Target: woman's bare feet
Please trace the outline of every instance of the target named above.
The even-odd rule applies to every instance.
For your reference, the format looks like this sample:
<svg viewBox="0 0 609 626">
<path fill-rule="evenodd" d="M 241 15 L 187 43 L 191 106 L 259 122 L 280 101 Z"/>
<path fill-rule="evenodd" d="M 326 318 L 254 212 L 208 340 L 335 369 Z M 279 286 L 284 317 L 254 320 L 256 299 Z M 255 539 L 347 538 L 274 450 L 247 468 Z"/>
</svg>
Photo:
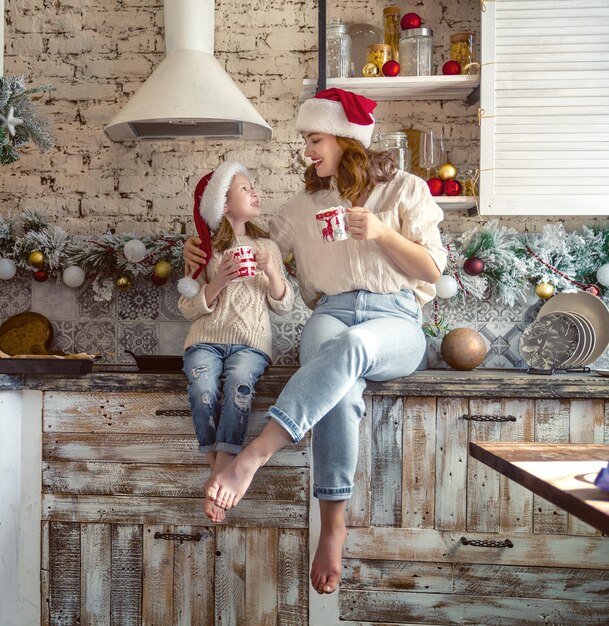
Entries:
<svg viewBox="0 0 609 626">
<path fill-rule="evenodd" d="M 206 495 L 209 500 L 214 502 L 219 507 L 226 510 L 236 506 L 247 490 L 258 468 L 264 464 L 267 459 L 261 458 L 251 454 L 246 449 L 240 454 L 222 471 L 211 477 L 206 491 Z"/>
<path fill-rule="evenodd" d="M 272 419 L 265 427 L 260 435 L 255 439 L 226 467 L 217 472 L 210 480 L 205 495 L 218 506 L 224 509 L 229 509 L 237 505 L 247 490 L 257 470 L 268 461 L 273 454 L 291 442 L 291 437 L 285 428 Z"/>
<path fill-rule="evenodd" d="M 327 529 L 322 528 L 318 545 L 312 565 L 311 570 L 310 577 L 312 585 L 319 594 L 332 593 L 336 590 L 342 574 L 342 548 L 347 536 L 347 528 L 343 525 Z"/>
</svg>

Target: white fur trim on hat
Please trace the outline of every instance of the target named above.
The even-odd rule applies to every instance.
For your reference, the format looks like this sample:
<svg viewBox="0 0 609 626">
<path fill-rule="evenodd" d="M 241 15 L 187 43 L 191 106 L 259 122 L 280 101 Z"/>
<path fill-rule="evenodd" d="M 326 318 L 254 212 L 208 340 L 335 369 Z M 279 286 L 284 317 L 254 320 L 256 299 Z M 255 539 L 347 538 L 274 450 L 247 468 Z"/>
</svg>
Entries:
<svg viewBox="0 0 609 626">
<path fill-rule="evenodd" d="M 197 281 L 190 277 L 182 277 L 178 282 L 177 288 L 180 294 L 181 294 L 187 298 L 190 299 L 197 295 L 200 289 L 200 285 Z"/>
<path fill-rule="evenodd" d="M 217 230 L 220 225 L 226 203 L 226 197 L 233 179 L 236 174 L 241 173 L 251 179 L 250 173 L 244 166 L 237 162 L 224 162 L 217 167 L 214 172 L 202 195 L 199 210 L 201 216 L 209 227 L 211 231 Z"/>
<path fill-rule="evenodd" d="M 374 117 L 370 114 L 373 123 L 365 126 L 350 122 L 347 118 L 340 102 L 319 98 L 311 98 L 303 103 L 299 110 L 296 122 L 296 130 L 302 133 L 307 132 L 315 132 L 350 138 L 357 140 L 367 148 L 370 146 L 374 129 Z"/>
</svg>

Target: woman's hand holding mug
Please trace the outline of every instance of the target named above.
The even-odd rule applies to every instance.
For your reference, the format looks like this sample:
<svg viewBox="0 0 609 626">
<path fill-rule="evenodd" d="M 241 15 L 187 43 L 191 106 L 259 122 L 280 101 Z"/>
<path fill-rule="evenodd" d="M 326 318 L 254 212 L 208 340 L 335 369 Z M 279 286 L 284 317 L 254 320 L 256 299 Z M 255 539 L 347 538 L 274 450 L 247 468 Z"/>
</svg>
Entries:
<svg viewBox="0 0 609 626">
<path fill-rule="evenodd" d="M 358 240 L 376 240 L 383 237 L 389 227 L 374 214 L 364 207 L 353 207 L 347 209 L 348 217 L 348 224 L 349 232 L 352 238 Z"/>
</svg>

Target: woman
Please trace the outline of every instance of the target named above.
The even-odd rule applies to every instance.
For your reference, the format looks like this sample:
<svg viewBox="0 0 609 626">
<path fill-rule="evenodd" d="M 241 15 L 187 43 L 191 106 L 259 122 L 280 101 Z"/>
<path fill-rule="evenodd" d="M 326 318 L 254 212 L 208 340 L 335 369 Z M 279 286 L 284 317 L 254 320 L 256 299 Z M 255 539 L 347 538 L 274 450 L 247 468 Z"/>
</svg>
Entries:
<svg viewBox="0 0 609 626">
<path fill-rule="evenodd" d="M 333 593 L 341 576 L 341 554 L 347 531 L 344 519 L 345 501 L 351 496 L 357 460 L 359 423 L 364 411 L 363 393 L 366 379 L 382 381 L 408 375 L 415 370 L 424 353 L 425 339 L 421 329 L 421 306 L 435 296 L 434 285 L 447 263 L 438 227 L 443 216 L 422 179 L 398 170 L 386 155 L 369 151 L 374 125 L 373 113 L 376 103 L 364 97 L 338 89 L 328 89 L 302 104 L 295 125 L 306 141 L 305 156 L 314 162 L 305 172 L 305 190 L 296 195 L 270 223 L 271 235 L 285 257 L 292 250 L 297 263 L 299 287 L 304 301 L 314 311 L 304 327 L 301 342 L 301 366 L 269 410 L 270 421 L 265 428 L 208 487 L 207 496 L 223 509 L 237 505 L 257 471 L 275 452 L 291 442 L 298 442 L 313 426 L 314 494 L 320 501 L 321 533 L 311 572 L 311 582 L 318 593 Z M 325 243 L 316 226 L 315 212 L 342 204 L 347 207 L 350 238 L 341 242 Z M 204 258 L 191 238 L 185 248 L 186 269 L 193 268 Z"/>
</svg>

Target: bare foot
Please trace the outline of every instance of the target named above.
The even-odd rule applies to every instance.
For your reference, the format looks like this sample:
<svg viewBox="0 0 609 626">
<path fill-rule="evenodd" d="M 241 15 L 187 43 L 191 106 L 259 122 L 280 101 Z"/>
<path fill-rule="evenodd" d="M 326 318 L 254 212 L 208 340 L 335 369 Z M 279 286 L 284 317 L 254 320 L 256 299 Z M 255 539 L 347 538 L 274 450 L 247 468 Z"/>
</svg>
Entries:
<svg viewBox="0 0 609 626">
<path fill-rule="evenodd" d="M 336 589 L 340 580 L 342 571 L 342 548 L 347 536 L 347 530 L 345 526 L 337 526 L 327 530 L 322 529 L 318 545 L 312 565 L 310 577 L 313 586 L 319 594 L 329 593 L 333 593 Z"/>
<path fill-rule="evenodd" d="M 224 469 L 210 479 L 206 493 L 207 497 L 218 506 L 226 510 L 236 506 L 247 490 L 257 470 L 267 460 L 258 458 L 254 455 L 244 451 L 239 455 Z"/>
<path fill-rule="evenodd" d="M 203 510 L 208 519 L 215 523 L 219 523 L 225 519 L 225 511 L 210 500 L 206 499 L 203 505 Z"/>
</svg>

